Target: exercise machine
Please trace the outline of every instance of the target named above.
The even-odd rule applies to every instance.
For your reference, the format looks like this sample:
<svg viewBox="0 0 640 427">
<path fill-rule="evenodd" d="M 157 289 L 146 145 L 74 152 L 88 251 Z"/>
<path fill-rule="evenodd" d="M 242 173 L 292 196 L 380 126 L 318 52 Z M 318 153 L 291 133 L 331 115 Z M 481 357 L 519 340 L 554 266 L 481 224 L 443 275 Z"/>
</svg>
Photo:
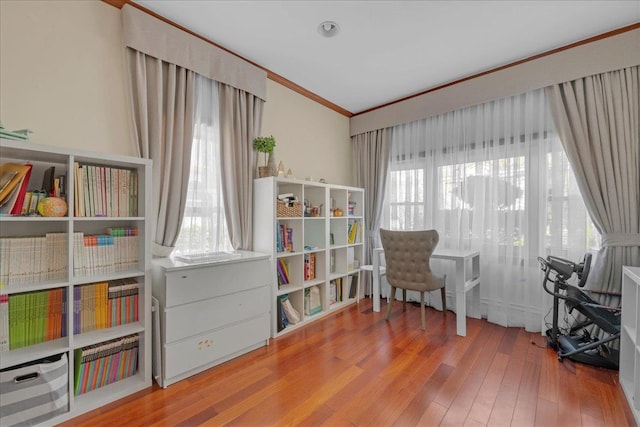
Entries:
<svg viewBox="0 0 640 427">
<path fill-rule="evenodd" d="M 584 287 L 589 273 L 592 255 L 588 252 L 580 262 L 576 263 L 559 257 L 549 256 L 545 259 L 537 257 L 542 269 L 545 273 L 543 287 L 546 292 L 553 296 L 553 316 L 551 328 L 546 331 L 547 345 L 557 351 L 559 361 L 568 358 L 574 361 L 610 369 L 618 369 L 619 359 L 619 351 L 611 346 L 620 336 L 620 309 L 603 305 L 592 299 L 587 292 L 580 289 Z M 582 315 L 570 326 L 561 330 L 558 321 L 561 301 L 566 312 L 570 314 L 575 310 Z M 588 331 L 591 324 L 600 328 L 599 337 L 595 337 Z M 567 282 L 575 275 L 578 280 L 577 286 Z M 553 283 L 553 289 L 548 288 L 549 283 Z"/>
</svg>

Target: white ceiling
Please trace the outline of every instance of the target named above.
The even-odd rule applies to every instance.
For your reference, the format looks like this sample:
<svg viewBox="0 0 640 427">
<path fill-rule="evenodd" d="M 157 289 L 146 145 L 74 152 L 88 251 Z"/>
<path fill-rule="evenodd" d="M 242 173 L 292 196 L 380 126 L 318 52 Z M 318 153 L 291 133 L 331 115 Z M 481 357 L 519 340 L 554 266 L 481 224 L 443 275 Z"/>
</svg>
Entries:
<svg viewBox="0 0 640 427">
<path fill-rule="evenodd" d="M 138 4 L 291 81 L 351 113 L 356 113 L 472 75 L 640 21 L 640 0 L 610 1 L 581 0 L 469 1 L 225 1 L 200 0 L 133 0 Z M 340 33 L 334 38 L 321 37 L 317 31 L 319 24 L 327 20 L 338 22 Z"/>
</svg>

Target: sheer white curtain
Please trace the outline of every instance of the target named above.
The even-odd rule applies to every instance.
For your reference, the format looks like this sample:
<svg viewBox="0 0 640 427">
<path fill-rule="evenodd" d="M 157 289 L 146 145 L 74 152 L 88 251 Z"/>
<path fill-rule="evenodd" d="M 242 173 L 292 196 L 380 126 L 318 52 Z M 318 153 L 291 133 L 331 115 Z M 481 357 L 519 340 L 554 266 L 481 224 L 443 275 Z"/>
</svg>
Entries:
<svg viewBox="0 0 640 427">
<path fill-rule="evenodd" d="M 550 305 L 543 293 L 540 271 L 536 258 L 550 254 L 579 261 L 587 248 L 598 247 L 598 235 L 591 230 L 584 206 L 559 140 L 542 89 L 518 96 L 498 100 L 394 127 L 392 133 L 390 162 L 382 224 L 390 229 L 436 229 L 440 235 L 439 248 L 474 249 L 481 251 L 481 311 L 489 321 L 505 326 L 519 326 L 531 331 L 539 331 Z M 452 267 L 445 262 L 433 260 L 434 269 L 438 268 L 449 277 L 455 277 Z M 453 295 L 453 283 L 448 282 L 449 294 Z"/>
<path fill-rule="evenodd" d="M 211 79 L 198 75 L 196 79 L 195 90 L 196 106 L 195 111 L 193 139 L 191 154 L 191 165 L 184 217 L 174 253 L 178 255 L 188 255 L 233 250 L 230 240 L 225 219 L 225 211 L 222 196 L 220 172 L 220 146 L 219 101 L 217 83 Z"/>
</svg>

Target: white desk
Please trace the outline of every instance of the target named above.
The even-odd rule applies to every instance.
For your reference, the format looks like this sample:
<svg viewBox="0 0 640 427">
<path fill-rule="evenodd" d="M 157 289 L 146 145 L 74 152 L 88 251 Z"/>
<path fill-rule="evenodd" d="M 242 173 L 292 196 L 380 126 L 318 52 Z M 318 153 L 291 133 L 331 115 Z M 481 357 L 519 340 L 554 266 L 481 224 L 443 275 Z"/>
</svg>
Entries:
<svg viewBox="0 0 640 427">
<path fill-rule="evenodd" d="M 466 293 L 472 289 L 473 307 L 474 311 L 471 317 L 479 318 L 477 311 L 479 300 L 479 287 L 477 286 L 480 282 L 480 251 L 466 250 L 436 249 L 431 256 L 432 259 L 441 259 L 454 261 L 456 268 L 455 278 L 457 334 L 461 336 L 466 336 Z M 380 312 L 380 282 L 381 276 L 379 272 L 380 268 L 381 256 L 385 251 L 381 248 L 376 248 L 373 252 L 373 311 Z M 471 276 L 467 278 L 465 265 L 469 260 L 471 263 Z"/>
</svg>

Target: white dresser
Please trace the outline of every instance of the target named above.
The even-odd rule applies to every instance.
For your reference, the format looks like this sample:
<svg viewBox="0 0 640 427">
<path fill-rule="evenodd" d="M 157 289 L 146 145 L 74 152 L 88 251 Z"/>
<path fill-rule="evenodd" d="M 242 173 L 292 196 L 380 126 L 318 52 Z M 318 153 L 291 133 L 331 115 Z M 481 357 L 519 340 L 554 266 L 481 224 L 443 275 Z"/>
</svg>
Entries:
<svg viewBox="0 0 640 427">
<path fill-rule="evenodd" d="M 268 344 L 270 333 L 271 267 L 269 254 L 240 251 L 240 257 L 204 263 L 185 263 L 168 258 L 153 259 L 153 296 L 158 302 L 160 326 L 159 343 L 155 348 L 154 360 L 157 364 L 155 376 L 158 383 L 164 387 L 247 352 Z"/>
</svg>

